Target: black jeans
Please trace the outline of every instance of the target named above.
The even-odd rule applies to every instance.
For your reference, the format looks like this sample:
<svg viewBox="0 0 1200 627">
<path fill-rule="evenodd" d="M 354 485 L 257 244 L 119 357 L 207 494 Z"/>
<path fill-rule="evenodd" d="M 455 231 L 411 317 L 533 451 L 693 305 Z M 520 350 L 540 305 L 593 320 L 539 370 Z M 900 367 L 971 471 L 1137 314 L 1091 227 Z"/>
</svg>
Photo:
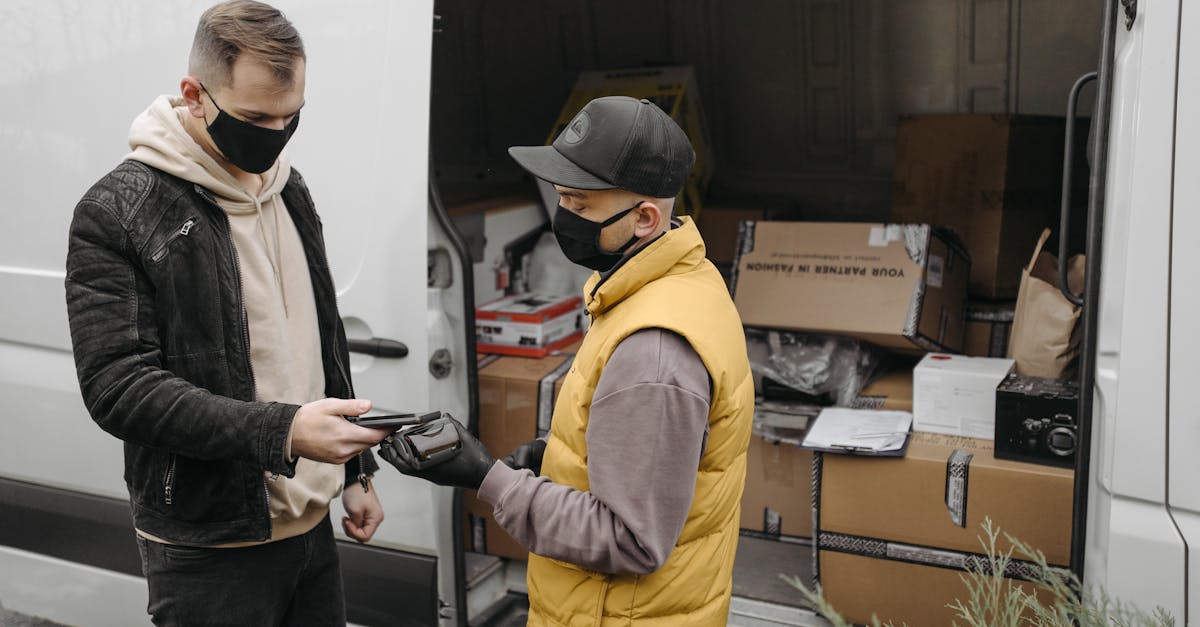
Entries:
<svg viewBox="0 0 1200 627">
<path fill-rule="evenodd" d="M 200 548 L 161 544 L 138 537 L 137 541 L 149 590 L 148 612 L 156 626 L 200 625 L 275 626 L 281 625 L 326 626 L 346 624 L 344 592 L 337 549 L 330 521 L 327 517 L 310 532 L 289 539 L 243 548 Z"/>
</svg>

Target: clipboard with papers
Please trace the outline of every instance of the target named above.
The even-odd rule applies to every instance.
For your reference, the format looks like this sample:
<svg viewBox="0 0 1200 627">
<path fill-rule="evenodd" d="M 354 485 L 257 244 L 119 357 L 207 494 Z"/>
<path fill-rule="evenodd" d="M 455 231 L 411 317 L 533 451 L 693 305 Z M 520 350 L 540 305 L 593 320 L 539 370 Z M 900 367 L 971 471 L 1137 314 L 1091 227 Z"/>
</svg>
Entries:
<svg viewBox="0 0 1200 627">
<path fill-rule="evenodd" d="M 853 409 L 837 407 L 828 407 L 823 409 L 813 422 L 800 446 L 809 450 L 832 453 L 890 457 L 900 457 L 905 456 L 912 427 L 912 413 L 904 411 Z"/>
</svg>

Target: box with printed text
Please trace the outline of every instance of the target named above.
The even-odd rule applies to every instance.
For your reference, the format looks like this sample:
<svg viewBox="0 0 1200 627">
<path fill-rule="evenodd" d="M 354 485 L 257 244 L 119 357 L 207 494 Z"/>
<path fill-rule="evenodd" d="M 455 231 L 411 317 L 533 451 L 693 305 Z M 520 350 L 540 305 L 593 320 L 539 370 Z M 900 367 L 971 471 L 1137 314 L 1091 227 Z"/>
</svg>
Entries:
<svg viewBox="0 0 1200 627">
<path fill-rule="evenodd" d="M 583 299 L 577 296 L 561 297 L 536 294 L 523 294 L 506 297 L 478 307 L 476 311 L 476 335 L 478 352 L 531 357 L 542 357 L 579 339 L 583 331 Z"/>
<path fill-rule="evenodd" d="M 916 352 L 935 350 L 958 351 L 963 342 L 963 314 L 970 261 L 952 234 L 924 224 L 902 224 L 746 221 L 742 222 L 732 280 L 735 303 L 745 326 L 850 335 L 888 348 Z"/>
</svg>

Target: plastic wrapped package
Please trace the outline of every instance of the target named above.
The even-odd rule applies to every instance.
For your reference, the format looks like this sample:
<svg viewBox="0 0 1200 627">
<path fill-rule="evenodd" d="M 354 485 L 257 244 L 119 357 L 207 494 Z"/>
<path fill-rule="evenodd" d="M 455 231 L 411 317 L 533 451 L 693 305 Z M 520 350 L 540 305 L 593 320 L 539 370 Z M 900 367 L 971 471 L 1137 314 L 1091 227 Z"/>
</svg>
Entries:
<svg viewBox="0 0 1200 627">
<path fill-rule="evenodd" d="M 812 403 L 850 406 L 886 359 L 883 351 L 868 343 L 851 338 L 839 336 L 746 328 L 748 354 L 759 392 L 774 382 L 809 396 Z"/>
<path fill-rule="evenodd" d="M 759 398 L 756 403 L 753 425 L 753 432 L 770 443 L 786 443 L 798 446 L 806 433 L 810 424 L 821 411 L 822 406 L 786 401 L 772 401 Z"/>
</svg>

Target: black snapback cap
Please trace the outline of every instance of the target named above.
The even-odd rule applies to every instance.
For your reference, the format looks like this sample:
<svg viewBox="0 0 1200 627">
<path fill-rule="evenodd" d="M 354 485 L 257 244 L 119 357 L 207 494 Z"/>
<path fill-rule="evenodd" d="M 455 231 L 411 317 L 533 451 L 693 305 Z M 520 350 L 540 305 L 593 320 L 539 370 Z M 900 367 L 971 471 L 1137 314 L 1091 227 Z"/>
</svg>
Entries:
<svg viewBox="0 0 1200 627">
<path fill-rule="evenodd" d="M 582 190 L 621 189 L 656 198 L 673 198 L 681 191 L 695 159 L 695 153 L 685 133 L 663 110 L 649 101 L 623 96 L 607 96 L 592 100 L 572 119 L 550 146 L 513 146 L 508 152 L 518 164 L 535 176 L 553 184 Z"/>
</svg>

